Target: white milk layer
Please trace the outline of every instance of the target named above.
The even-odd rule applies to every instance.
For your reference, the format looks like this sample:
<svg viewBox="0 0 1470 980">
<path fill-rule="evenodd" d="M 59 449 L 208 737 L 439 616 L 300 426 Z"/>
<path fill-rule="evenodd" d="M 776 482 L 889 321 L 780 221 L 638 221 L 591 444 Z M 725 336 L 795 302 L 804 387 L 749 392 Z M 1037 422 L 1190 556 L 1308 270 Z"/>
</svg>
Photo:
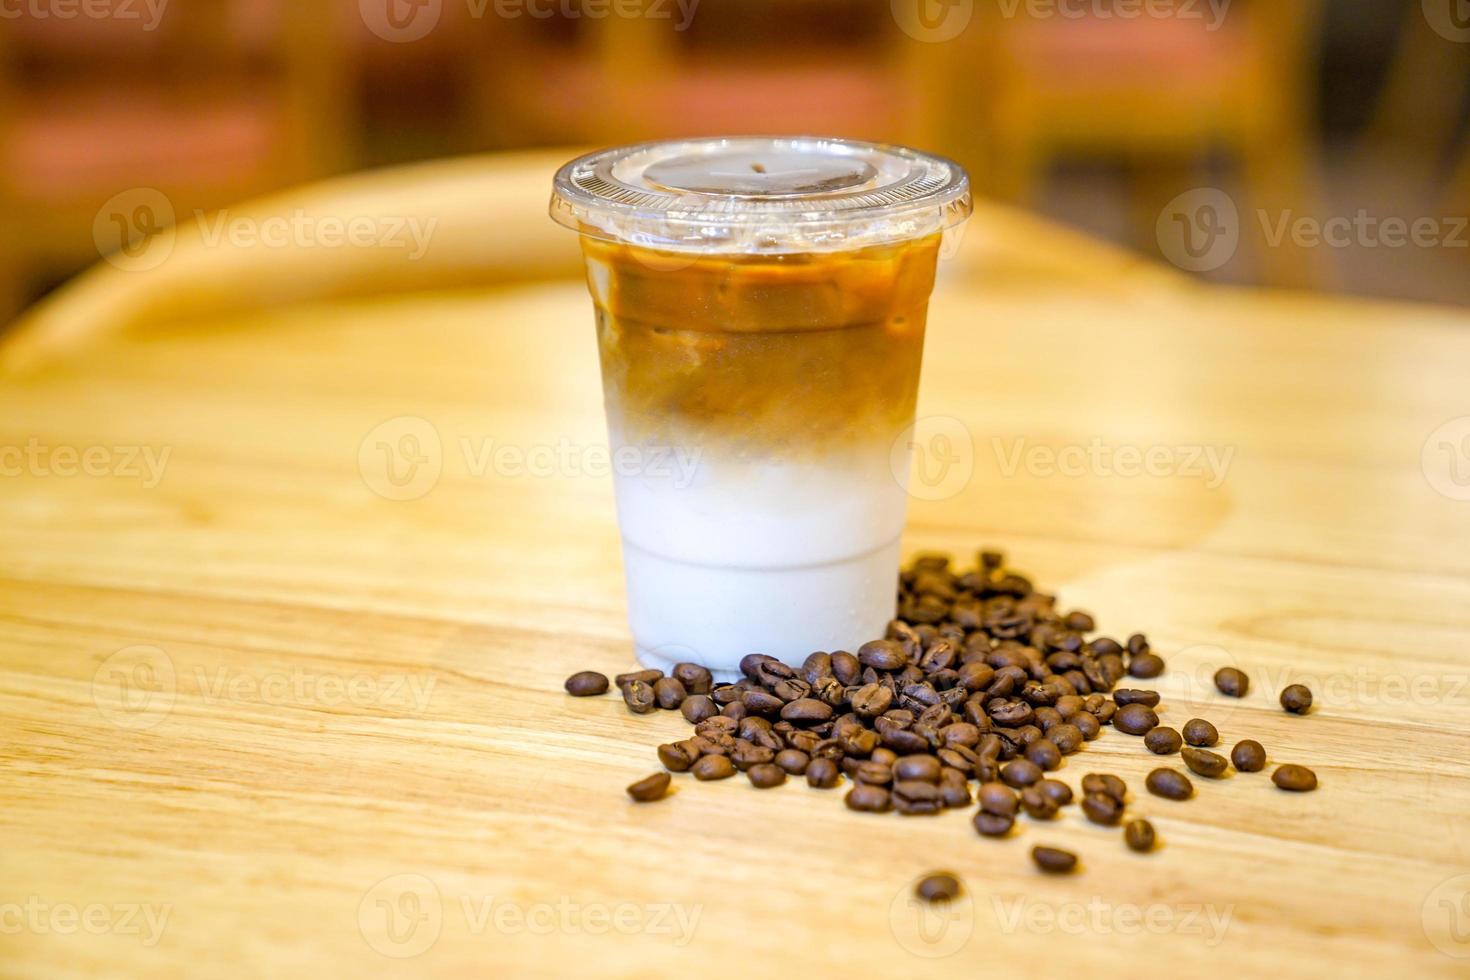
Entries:
<svg viewBox="0 0 1470 980">
<path fill-rule="evenodd" d="M 900 537 L 905 515 L 907 491 L 890 470 L 886 445 L 870 451 L 796 463 L 754 462 L 731 455 L 672 453 L 655 463 L 656 452 L 643 451 L 641 472 L 615 475 L 630 621 L 640 662 L 666 670 L 681 660 L 704 664 L 724 679 L 734 679 L 742 656 L 760 652 L 797 664 L 813 651 L 853 650 L 862 643 L 880 637 L 894 613 Z"/>
</svg>

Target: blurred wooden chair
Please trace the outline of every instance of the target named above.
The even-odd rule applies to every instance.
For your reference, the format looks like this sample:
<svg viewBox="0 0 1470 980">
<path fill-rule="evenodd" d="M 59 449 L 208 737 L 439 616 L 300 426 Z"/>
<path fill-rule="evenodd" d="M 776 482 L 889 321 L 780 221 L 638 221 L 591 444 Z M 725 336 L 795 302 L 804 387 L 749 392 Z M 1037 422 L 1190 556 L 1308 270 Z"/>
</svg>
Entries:
<svg viewBox="0 0 1470 980">
<path fill-rule="evenodd" d="M 67 272 L 97 257 L 93 221 L 109 198 L 133 188 L 154 188 L 167 197 L 180 217 L 340 168 L 346 90 L 337 53 L 337 5 L 269 0 L 195 0 L 164 6 L 156 25 L 147 27 L 147 4 L 128 3 L 141 19 L 92 16 L 63 20 L 25 12 L 0 24 L 0 202 L 8 221 L 0 247 L 0 324 L 15 310 L 29 277 L 51 270 Z"/>
<path fill-rule="evenodd" d="M 1311 167 L 1313 70 L 1320 0 L 1238 0 L 1212 30 L 1209 5 L 1195 4 L 1202 17 L 1006 17 L 996 0 L 981 0 L 973 75 L 981 120 L 961 158 L 973 163 L 979 187 L 1021 204 L 1033 201 L 1050 163 L 1063 155 L 1121 160 L 1133 167 L 1139 239 L 1150 239 L 1159 208 L 1176 194 L 1205 180 L 1163 187 L 1162 174 L 1195 171 L 1215 152 L 1226 151 L 1238 162 L 1251 209 L 1309 211 L 1317 198 Z M 1261 272 L 1269 281 L 1306 286 L 1318 278 L 1313 259 L 1284 245 L 1273 249 Z M 1243 218 L 1243 222 L 1260 232 L 1259 222 Z"/>
</svg>

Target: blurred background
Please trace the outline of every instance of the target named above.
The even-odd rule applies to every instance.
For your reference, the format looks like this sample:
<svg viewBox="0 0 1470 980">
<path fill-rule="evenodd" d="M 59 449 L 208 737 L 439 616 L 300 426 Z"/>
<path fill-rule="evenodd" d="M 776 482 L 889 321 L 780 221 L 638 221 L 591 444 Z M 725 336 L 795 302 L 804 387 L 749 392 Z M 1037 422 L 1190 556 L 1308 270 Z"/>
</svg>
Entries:
<svg viewBox="0 0 1470 980">
<path fill-rule="evenodd" d="M 0 324 L 99 257 L 98 222 L 108 200 L 140 186 L 160 190 L 186 216 L 322 176 L 438 156 L 536 146 L 576 146 L 708 133 L 830 133 L 909 143 L 953 156 L 971 168 L 978 190 L 1216 280 L 1458 304 L 1470 304 L 1470 232 L 1457 217 L 1470 213 L 1470 0 L 36 0 L 0 0 Z M 1170 202 L 1203 188 L 1220 188 L 1240 210 L 1240 245 L 1225 262 L 1189 263 L 1163 243 Z M 1350 232 L 1313 240 L 1334 219 Z M 1393 235 L 1394 220 L 1424 234 Z"/>
</svg>

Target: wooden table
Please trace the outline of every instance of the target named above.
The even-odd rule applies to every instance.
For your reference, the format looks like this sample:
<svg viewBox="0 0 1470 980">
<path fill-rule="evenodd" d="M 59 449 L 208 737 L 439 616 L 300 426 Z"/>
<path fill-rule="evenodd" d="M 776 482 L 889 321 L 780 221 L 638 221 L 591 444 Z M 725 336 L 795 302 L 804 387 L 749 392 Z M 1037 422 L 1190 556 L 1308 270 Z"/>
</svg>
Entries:
<svg viewBox="0 0 1470 980">
<path fill-rule="evenodd" d="M 848 813 L 837 792 L 678 780 L 672 799 L 636 807 L 622 787 L 657 768 L 652 747 L 686 729 L 677 715 L 631 716 L 615 698 L 570 700 L 560 685 L 573 670 L 629 667 L 610 481 L 587 473 L 604 441 L 590 312 L 570 238 L 541 216 L 552 157 L 460 161 L 358 177 L 232 211 L 246 223 L 272 213 L 439 216 L 431 250 L 416 260 L 386 248 L 233 245 L 180 233 L 167 260 L 147 273 L 102 266 L 22 324 L 5 349 L 10 372 L 0 391 L 0 616 L 0 972 L 8 976 L 693 975 L 697 970 L 798 976 L 1011 975 L 1044 956 L 1051 976 L 1103 967 L 1152 975 L 1464 975 L 1470 949 L 1470 500 L 1470 316 L 1447 310 L 1207 288 L 1020 214 L 982 207 L 934 298 L 919 433 L 968 433 L 973 448 L 913 500 L 906 547 L 970 553 L 991 544 L 1117 636 L 1144 629 L 1171 665 L 1159 682 L 1167 724 L 1200 715 L 1320 774 L 1318 792 L 1291 796 L 1257 774 L 1199 783 L 1196 801 L 1171 804 L 1141 791 L 1154 760 L 1136 740 L 1109 730 L 1060 772 L 1073 785 L 1089 770 L 1121 773 L 1164 845 L 1142 857 L 1076 812 L 1000 841 L 977 838 L 965 813 L 912 820 Z M 913 878 L 940 866 L 962 875 L 969 896 L 938 916 L 910 906 Z M 1085 870 L 1067 879 L 1037 875 L 1026 855 L 1040 841 L 1078 850 Z M 1251 697 L 1228 705 L 1207 686 L 1213 668 L 1230 662 L 1251 673 Z M 1275 691 L 1297 679 L 1316 689 L 1319 708 L 1302 719 L 1275 707 Z M 1130 476 L 1127 447 L 1154 451 L 1152 473 Z"/>
</svg>

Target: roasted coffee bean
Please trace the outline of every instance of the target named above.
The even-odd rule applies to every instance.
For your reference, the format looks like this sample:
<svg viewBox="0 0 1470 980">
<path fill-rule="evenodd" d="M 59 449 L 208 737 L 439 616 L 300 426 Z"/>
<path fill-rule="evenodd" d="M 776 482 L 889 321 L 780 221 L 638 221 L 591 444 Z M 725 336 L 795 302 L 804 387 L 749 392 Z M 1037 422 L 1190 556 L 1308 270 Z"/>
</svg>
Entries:
<svg viewBox="0 0 1470 980">
<path fill-rule="evenodd" d="M 688 695 L 682 683 L 673 677 L 664 677 L 656 681 L 653 686 L 655 699 L 659 707 L 666 710 L 674 710 L 680 707 Z"/>
<path fill-rule="evenodd" d="M 1022 699 L 996 698 L 985 707 L 994 724 L 1009 727 L 1015 727 L 1030 724 L 1034 717 L 1034 708 Z"/>
<path fill-rule="evenodd" d="M 966 775 L 960 771 L 946 767 L 942 770 L 939 785 L 941 798 L 945 806 L 953 808 L 960 808 L 968 805 L 971 801 L 971 796 Z"/>
<path fill-rule="evenodd" d="M 1087 818 L 1092 822 L 1104 825 L 1115 825 L 1121 818 L 1124 809 L 1123 804 L 1113 797 L 1104 793 L 1088 793 L 1082 800 L 1081 807 Z"/>
<path fill-rule="evenodd" d="M 713 679 L 710 671 L 701 665 L 690 663 L 677 663 L 672 670 L 671 675 L 681 683 L 689 695 L 708 695 L 713 685 Z"/>
<path fill-rule="evenodd" d="M 719 708 L 709 696 L 703 694 L 688 696 L 680 706 L 680 711 L 684 718 L 692 724 L 696 724 L 708 718 L 719 714 Z"/>
<path fill-rule="evenodd" d="M 832 654 L 830 662 L 833 676 L 844 686 L 850 686 L 856 684 L 861 674 L 862 666 L 857 657 L 846 651 L 837 651 Z"/>
<path fill-rule="evenodd" d="M 1014 736 L 1019 744 L 1018 754 L 1023 754 L 1026 747 L 1045 737 L 1041 729 L 1034 725 L 1025 725 L 1013 730 Z"/>
<path fill-rule="evenodd" d="M 722 708 L 720 713 L 725 716 L 738 720 L 745 718 L 749 713 L 744 704 L 739 701 L 735 701 L 726 705 Z"/>
<path fill-rule="evenodd" d="M 1159 676 L 1163 672 L 1165 664 L 1162 658 L 1148 651 L 1132 655 L 1129 659 L 1127 672 L 1131 676 L 1142 679 L 1148 679 Z"/>
<path fill-rule="evenodd" d="M 984 691 L 994 679 L 995 672 L 993 668 L 981 661 L 972 661 L 961 665 L 958 669 L 958 683 L 969 692 Z"/>
<path fill-rule="evenodd" d="M 1193 786 L 1187 777 L 1175 770 L 1160 768 L 1150 772 L 1146 779 L 1146 788 L 1155 795 L 1174 800 L 1187 800 L 1193 795 Z"/>
<path fill-rule="evenodd" d="M 1112 723 L 1119 709 L 1116 703 L 1109 699 L 1104 701 L 1096 710 L 1089 710 L 1101 724 L 1107 724 Z"/>
<path fill-rule="evenodd" d="M 664 676 L 663 671 L 656 669 L 645 669 L 616 675 L 614 679 L 615 686 L 621 690 L 634 681 L 639 681 L 651 687 L 658 680 Z"/>
<path fill-rule="evenodd" d="M 1085 711 L 1080 711 L 1072 717 L 1069 723 L 1079 731 L 1085 741 L 1095 740 L 1101 732 L 1101 725 L 1097 717 Z"/>
<path fill-rule="evenodd" d="M 1266 754 L 1262 745 L 1258 741 L 1246 739 L 1236 744 L 1231 753 L 1231 762 L 1239 772 L 1258 772 L 1265 768 L 1266 760 Z"/>
<path fill-rule="evenodd" d="M 660 761 L 668 770 L 675 772 L 683 772 L 688 770 L 694 762 L 694 758 L 686 747 L 679 743 L 670 743 L 657 746 L 657 754 Z"/>
<path fill-rule="evenodd" d="M 980 757 L 978 753 L 962 746 L 951 746 L 937 750 L 936 754 L 939 762 L 943 765 L 957 770 L 968 775 L 977 773 L 980 762 Z"/>
<path fill-rule="evenodd" d="M 860 761 L 855 764 L 851 774 L 856 781 L 873 785 L 885 785 L 891 782 L 893 778 L 893 773 L 890 766 L 870 761 Z"/>
<path fill-rule="evenodd" d="M 772 749 L 754 744 L 742 739 L 737 739 L 728 755 L 738 770 L 747 771 L 757 765 L 771 763 L 775 754 Z"/>
<path fill-rule="evenodd" d="M 1130 704 L 1142 704 L 1150 708 L 1157 707 L 1160 701 L 1160 695 L 1156 690 L 1118 689 L 1113 692 L 1113 699 L 1120 707 Z"/>
<path fill-rule="evenodd" d="M 812 692 L 812 686 L 800 677 L 780 680 L 770 687 L 770 692 L 781 700 L 789 703 L 808 698 Z"/>
<path fill-rule="evenodd" d="M 882 812 L 890 809 L 891 799 L 888 790 L 881 786 L 864 783 L 858 783 L 846 794 L 845 803 L 849 809 L 864 812 Z"/>
<path fill-rule="evenodd" d="M 888 710 L 892 704 L 894 695 L 891 689 L 873 682 L 860 688 L 850 696 L 851 707 L 858 716 L 864 718 L 876 718 Z"/>
<path fill-rule="evenodd" d="M 999 837 L 1006 835 L 1014 825 L 1014 816 L 993 813 L 984 809 L 975 814 L 972 821 L 973 825 L 978 833 L 984 836 Z"/>
<path fill-rule="evenodd" d="M 773 715 L 780 711 L 785 704 L 780 699 L 764 691 L 748 690 L 741 697 L 741 702 L 750 713 L 761 715 Z"/>
<path fill-rule="evenodd" d="M 691 767 L 691 771 L 697 780 L 706 781 L 724 779 L 733 776 L 737 770 L 729 758 L 724 755 L 702 755 Z"/>
<path fill-rule="evenodd" d="M 649 713 L 656 710 L 656 700 L 654 690 L 649 684 L 639 680 L 632 680 L 621 688 L 622 696 L 629 711 L 634 713 L 641 714 Z"/>
<path fill-rule="evenodd" d="M 954 875 L 947 872 L 935 872 L 926 876 L 917 883 L 915 890 L 916 897 L 928 902 L 947 902 L 959 896 L 962 890 L 960 882 Z"/>
<path fill-rule="evenodd" d="M 922 780 L 903 780 L 894 782 L 891 798 L 894 809 L 905 815 L 929 814 L 939 812 L 943 806 L 939 788 L 936 784 Z"/>
<path fill-rule="evenodd" d="M 980 785 L 977 794 L 980 807 L 983 811 L 1006 816 L 1014 816 L 1018 806 L 1018 798 L 1011 788 L 1002 783 L 996 782 L 988 782 Z"/>
<path fill-rule="evenodd" d="M 768 762 L 754 765 L 745 771 L 752 785 L 759 789 L 771 788 L 782 784 L 786 781 L 787 771 L 777 765 Z"/>
<path fill-rule="evenodd" d="M 1034 846 L 1031 852 L 1032 859 L 1039 869 L 1046 873 L 1059 874 L 1071 873 L 1076 867 L 1078 862 L 1077 856 L 1073 853 L 1062 849 L 1044 846 Z"/>
<path fill-rule="evenodd" d="M 806 772 L 811 761 L 807 753 L 794 749 L 785 749 L 775 754 L 773 762 L 787 773 L 793 775 L 801 775 Z"/>
<path fill-rule="evenodd" d="M 896 753 L 885 747 L 880 747 L 872 751 L 869 757 L 871 761 L 888 765 L 891 767 L 896 763 L 899 757 Z"/>
<path fill-rule="evenodd" d="M 1085 739 L 1084 733 L 1078 725 L 1071 723 L 1062 723 L 1047 732 L 1047 739 L 1053 743 L 1062 754 L 1072 754 L 1080 749 Z M 1095 719 L 1091 719 L 1095 725 Z"/>
<path fill-rule="evenodd" d="M 1025 787 L 1020 794 L 1020 805 L 1027 815 L 1034 819 L 1044 820 L 1054 818 L 1059 810 L 1059 805 L 1038 786 Z"/>
<path fill-rule="evenodd" d="M 1189 745 L 1199 747 L 1207 747 L 1216 745 L 1219 740 L 1219 733 L 1213 724 L 1203 719 L 1194 718 L 1186 722 L 1182 729 L 1183 740 Z"/>
<path fill-rule="evenodd" d="M 1141 633 L 1135 633 L 1130 635 L 1126 642 L 1126 649 L 1129 654 L 1136 654 L 1144 652 L 1150 648 L 1146 636 Z"/>
<path fill-rule="evenodd" d="M 818 723 L 831 719 L 834 713 L 832 707 L 819 700 L 808 698 L 801 698 L 790 702 L 780 709 L 780 717 L 784 720 L 799 724 L 807 724 Z"/>
<path fill-rule="evenodd" d="M 1003 782 L 1012 787 L 1019 788 L 1032 785 L 1042 779 L 1044 774 L 1042 768 L 1028 759 L 1018 758 L 1006 763 L 1000 770 L 1000 777 Z"/>
<path fill-rule="evenodd" d="M 939 780 L 942 767 L 939 759 L 930 755 L 911 755 L 898 758 L 892 767 L 894 778 L 898 780 L 919 780 L 935 783 Z"/>
<path fill-rule="evenodd" d="M 812 759 L 806 768 L 805 773 L 809 785 L 815 788 L 826 789 L 835 787 L 840 779 L 840 771 L 838 765 L 830 759 L 817 757 Z"/>
<path fill-rule="evenodd" d="M 1141 704 L 1130 704 L 1119 709 L 1113 718 L 1113 724 L 1116 729 L 1130 735 L 1140 736 L 1144 735 L 1158 725 L 1158 715 L 1150 708 Z"/>
<path fill-rule="evenodd" d="M 913 731 L 901 729 L 894 729 L 885 734 L 882 739 L 885 745 L 902 755 L 922 753 L 930 748 L 928 741 L 924 736 Z"/>
<path fill-rule="evenodd" d="M 1027 746 L 1024 754 L 1026 759 L 1033 763 L 1042 770 L 1049 771 L 1056 769 L 1061 765 L 1062 757 L 1062 751 L 1053 741 L 1046 739 L 1040 739 Z M 1081 744 L 1080 732 L 1077 737 L 1077 743 Z"/>
<path fill-rule="evenodd" d="M 1209 778 L 1217 778 L 1224 774 L 1228 767 L 1228 762 L 1223 756 L 1207 750 L 1186 746 L 1181 751 L 1181 757 L 1188 768 L 1196 774 Z"/>
<path fill-rule="evenodd" d="M 635 802 L 651 802 L 663 798 L 666 794 L 671 782 L 671 775 L 667 772 L 659 772 L 633 783 L 627 787 L 627 793 Z"/>
<path fill-rule="evenodd" d="M 1125 802 L 1127 792 L 1126 783 L 1117 775 L 1091 773 L 1083 777 L 1081 784 L 1081 788 L 1084 795 L 1099 793 L 1113 797 L 1120 803 Z"/>
<path fill-rule="evenodd" d="M 835 762 L 843 757 L 844 753 L 841 743 L 837 740 L 828 738 L 820 741 L 812 747 L 810 753 L 814 759 L 821 758 L 831 759 Z"/>
<path fill-rule="evenodd" d="M 609 688 L 609 680 L 605 675 L 594 671 L 580 671 L 568 677 L 564 684 L 565 690 L 574 697 L 584 697 L 600 695 L 606 693 Z"/>
<path fill-rule="evenodd" d="M 722 708 L 732 703 L 738 703 L 745 689 L 735 684 L 719 684 L 712 687 L 709 696 Z"/>
<path fill-rule="evenodd" d="M 710 736 L 721 734 L 734 734 L 738 732 L 741 722 L 723 715 L 716 715 L 702 721 L 695 726 L 696 733 L 701 735 Z"/>
<path fill-rule="evenodd" d="M 763 654 L 750 654 L 743 657 L 739 662 L 739 669 L 748 679 L 760 682 L 759 668 L 765 663 L 775 661 L 774 657 Z"/>
<path fill-rule="evenodd" d="M 865 666 L 884 671 L 900 671 L 909 663 L 909 657 L 901 643 L 889 640 L 874 640 L 862 645 L 857 652 L 858 661 Z"/>
<path fill-rule="evenodd" d="M 1059 807 L 1068 805 L 1074 800 L 1074 794 L 1070 787 L 1058 780 L 1047 778 L 1034 785 L 1036 789 L 1046 796 Z"/>
<path fill-rule="evenodd" d="M 815 687 L 819 679 L 832 676 L 831 655 L 824 652 L 815 652 L 807 656 L 802 666 L 801 675 L 809 684 Z"/>
<path fill-rule="evenodd" d="M 1273 783 L 1281 789 L 1296 792 L 1302 792 L 1315 790 L 1318 784 L 1317 777 L 1313 771 L 1303 766 L 1292 764 L 1287 764 L 1279 767 L 1273 772 L 1272 779 Z"/>
<path fill-rule="evenodd" d="M 1125 842 L 1130 849 L 1142 853 L 1147 853 L 1155 847 L 1156 839 L 1156 833 L 1150 822 L 1144 819 L 1129 820 L 1124 829 Z"/>
<path fill-rule="evenodd" d="M 1224 695 L 1236 698 L 1244 698 L 1249 690 L 1249 679 L 1247 675 L 1235 667 L 1222 667 L 1214 674 L 1214 682 L 1217 689 Z"/>
<path fill-rule="evenodd" d="M 847 755 L 857 757 L 869 757 L 879 746 L 879 737 L 877 733 L 869 729 L 857 729 L 844 732 L 836 737 Z"/>
<path fill-rule="evenodd" d="M 979 742 L 982 733 L 977 726 L 966 722 L 957 722 L 943 728 L 941 732 L 942 740 L 946 746 L 952 747 L 956 746 L 973 749 Z"/>
<path fill-rule="evenodd" d="M 1160 726 L 1149 731 L 1144 738 L 1145 746 L 1152 752 L 1156 754 L 1171 754 L 1178 752 L 1183 743 L 1182 737 L 1178 731 L 1170 727 Z"/>
<path fill-rule="evenodd" d="M 1283 708 L 1288 712 L 1296 714 L 1307 714 L 1313 702 L 1313 696 L 1311 692 L 1306 686 L 1299 684 L 1288 685 L 1281 693 L 1280 702 Z"/>
</svg>

